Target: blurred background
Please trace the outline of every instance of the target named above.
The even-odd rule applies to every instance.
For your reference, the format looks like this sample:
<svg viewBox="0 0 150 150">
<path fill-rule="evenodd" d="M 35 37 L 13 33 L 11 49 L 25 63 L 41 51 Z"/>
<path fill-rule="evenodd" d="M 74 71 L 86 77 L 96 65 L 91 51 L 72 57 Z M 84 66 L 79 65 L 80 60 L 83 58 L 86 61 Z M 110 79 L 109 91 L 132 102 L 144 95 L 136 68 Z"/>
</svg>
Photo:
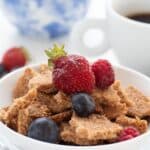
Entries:
<svg viewBox="0 0 150 150">
<path fill-rule="evenodd" d="M 79 22 L 85 19 L 90 18 L 105 18 L 105 6 L 106 0 L 29 0 L 0 0 L 0 18 L 1 22 L 0 27 L 0 55 L 1 59 L 7 50 L 13 47 L 18 47 L 22 46 L 26 48 L 30 54 L 30 58 L 31 58 L 29 63 L 35 63 L 45 61 L 47 59 L 43 52 L 47 48 L 51 47 L 55 43 L 65 44 L 65 46 L 68 52 L 71 53 L 73 49 L 72 45 L 69 41 L 71 32 L 77 24 Z M 111 50 L 100 57 L 107 58 L 115 63 L 118 62 L 115 56 Z M 100 38 L 101 35 L 97 35 L 95 32 L 91 33 L 85 38 L 89 41 L 93 42 Z M 90 34 L 94 35 L 96 40 L 90 39 Z"/>
</svg>

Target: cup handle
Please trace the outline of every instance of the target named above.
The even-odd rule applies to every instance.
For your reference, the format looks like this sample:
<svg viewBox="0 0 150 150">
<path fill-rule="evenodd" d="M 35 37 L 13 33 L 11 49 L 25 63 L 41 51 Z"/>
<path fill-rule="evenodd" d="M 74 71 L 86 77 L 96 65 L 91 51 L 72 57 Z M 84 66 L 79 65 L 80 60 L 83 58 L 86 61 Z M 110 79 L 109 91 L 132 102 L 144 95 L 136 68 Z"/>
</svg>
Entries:
<svg viewBox="0 0 150 150">
<path fill-rule="evenodd" d="M 108 37 L 107 19 L 88 19 L 78 23 L 74 28 L 71 35 L 71 42 L 73 45 L 74 49 L 80 53 L 81 54 L 85 55 L 89 57 L 96 57 L 100 55 L 101 54 L 105 53 L 110 47 Z M 84 37 L 87 32 L 91 30 L 92 32 L 92 28 L 94 32 L 93 37 L 89 37 L 93 40 L 91 42 L 97 40 L 98 40 L 95 36 L 95 34 L 102 34 L 102 40 L 94 46 L 88 46 L 84 41 Z M 91 41 L 87 41 L 89 42 Z M 98 32 L 99 31 L 101 32 Z"/>
</svg>

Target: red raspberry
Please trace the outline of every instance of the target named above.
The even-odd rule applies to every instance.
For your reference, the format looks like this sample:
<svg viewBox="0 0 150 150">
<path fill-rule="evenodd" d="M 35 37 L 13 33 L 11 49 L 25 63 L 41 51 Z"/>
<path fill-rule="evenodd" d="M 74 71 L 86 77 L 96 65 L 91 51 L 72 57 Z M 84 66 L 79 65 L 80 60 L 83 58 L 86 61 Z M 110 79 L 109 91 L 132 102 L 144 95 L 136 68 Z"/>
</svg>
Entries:
<svg viewBox="0 0 150 150">
<path fill-rule="evenodd" d="M 135 128 L 133 127 L 128 127 L 124 129 L 119 136 L 118 141 L 121 141 L 119 142 L 131 139 L 140 135 L 139 131 Z"/>
<path fill-rule="evenodd" d="M 2 59 L 2 64 L 3 64 L 5 69 L 8 71 L 10 71 L 16 68 L 24 66 L 26 64 L 27 58 L 25 54 L 24 49 L 23 47 L 15 47 L 8 49 L 5 53 Z"/>
<path fill-rule="evenodd" d="M 91 70 L 89 63 L 84 57 L 76 55 L 70 55 L 68 56 L 64 56 L 54 61 L 53 80 L 54 84 L 56 88 L 63 91 L 64 92 L 69 94 L 79 92 L 87 92 L 87 93 L 91 92 L 94 87 L 95 83 L 95 80 L 93 72 Z"/>
<path fill-rule="evenodd" d="M 114 82 L 115 78 L 114 72 L 112 67 L 110 63 L 106 60 L 103 60 L 101 59 L 97 61 L 92 65 L 92 71 L 93 71 L 95 75 L 96 85 L 98 88 L 103 89 L 107 88 Z"/>
</svg>

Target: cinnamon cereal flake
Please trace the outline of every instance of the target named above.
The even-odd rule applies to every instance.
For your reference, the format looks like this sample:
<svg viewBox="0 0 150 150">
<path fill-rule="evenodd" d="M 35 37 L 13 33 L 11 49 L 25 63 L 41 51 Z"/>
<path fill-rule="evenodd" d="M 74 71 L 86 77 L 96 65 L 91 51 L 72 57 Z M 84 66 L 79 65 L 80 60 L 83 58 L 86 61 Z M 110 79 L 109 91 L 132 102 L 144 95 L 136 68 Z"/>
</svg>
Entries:
<svg viewBox="0 0 150 150">
<path fill-rule="evenodd" d="M 18 98 L 23 96 L 28 92 L 29 88 L 28 89 L 28 84 L 30 80 L 31 79 L 37 75 L 38 73 L 34 70 L 30 68 L 27 68 L 24 72 L 22 76 L 19 78 L 13 91 L 13 98 Z"/>
<path fill-rule="evenodd" d="M 126 90 L 127 95 L 129 99 L 133 102 L 132 107 L 131 105 L 128 109 L 128 115 L 135 117 L 144 118 L 142 117 L 150 116 L 150 100 L 139 91 L 139 90 L 132 86 L 129 86 Z"/>
<path fill-rule="evenodd" d="M 140 133 L 143 133 L 147 131 L 148 127 L 148 122 L 146 120 L 142 120 L 138 118 L 132 118 L 125 116 L 121 116 L 117 118 L 116 123 L 117 123 L 125 127 L 132 126 L 139 130 Z"/>
</svg>

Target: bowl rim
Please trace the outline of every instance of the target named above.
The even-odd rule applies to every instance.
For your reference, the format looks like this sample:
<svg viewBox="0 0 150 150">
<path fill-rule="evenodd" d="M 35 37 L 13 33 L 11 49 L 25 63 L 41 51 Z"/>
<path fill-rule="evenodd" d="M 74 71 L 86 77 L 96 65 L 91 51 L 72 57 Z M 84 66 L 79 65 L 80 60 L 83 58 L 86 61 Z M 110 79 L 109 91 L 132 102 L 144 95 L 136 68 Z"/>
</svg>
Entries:
<svg viewBox="0 0 150 150">
<path fill-rule="evenodd" d="M 76 149 L 74 148 L 78 149 L 85 148 L 83 149 L 96 148 L 107 148 L 107 147 L 125 144 L 131 144 L 131 142 L 138 142 L 145 137 L 150 137 L 150 130 L 145 133 L 144 133 L 141 135 L 132 139 L 126 141 L 115 143 L 108 144 L 104 145 L 85 146 L 81 146 L 65 145 L 57 144 L 53 143 L 49 143 L 45 142 L 30 138 L 19 133 L 6 126 L 6 125 L 1 122 L 0 121 L 0 126 L 1 126 L 6 129 L 6 130 L 12 134 L 14 134 L 14 135 L 24 139 L 24 140 L 28 142 L 30 141 L 34 144 L 51 145 L 55 146 L 57 148 L 71 148 Z M 23 67 L 12 72 L 8 74 L 1 79 L 0 80 L 0 84 L 9 78 L 13 75 L 21 72 L 27 68 L 37 68 L 42 64 L 46 64 L 44 63 L 37 63 L 35 64 L 28 65 L 24 67 Z M 133 69 L 129 68 L 125 66 L 115 64 L 114 63 L 113 68 L 126 71 L 138 75 L 138 76 L 147 80 L 150 82 L 150 78 L 147 76 Z"/>
</svg>

